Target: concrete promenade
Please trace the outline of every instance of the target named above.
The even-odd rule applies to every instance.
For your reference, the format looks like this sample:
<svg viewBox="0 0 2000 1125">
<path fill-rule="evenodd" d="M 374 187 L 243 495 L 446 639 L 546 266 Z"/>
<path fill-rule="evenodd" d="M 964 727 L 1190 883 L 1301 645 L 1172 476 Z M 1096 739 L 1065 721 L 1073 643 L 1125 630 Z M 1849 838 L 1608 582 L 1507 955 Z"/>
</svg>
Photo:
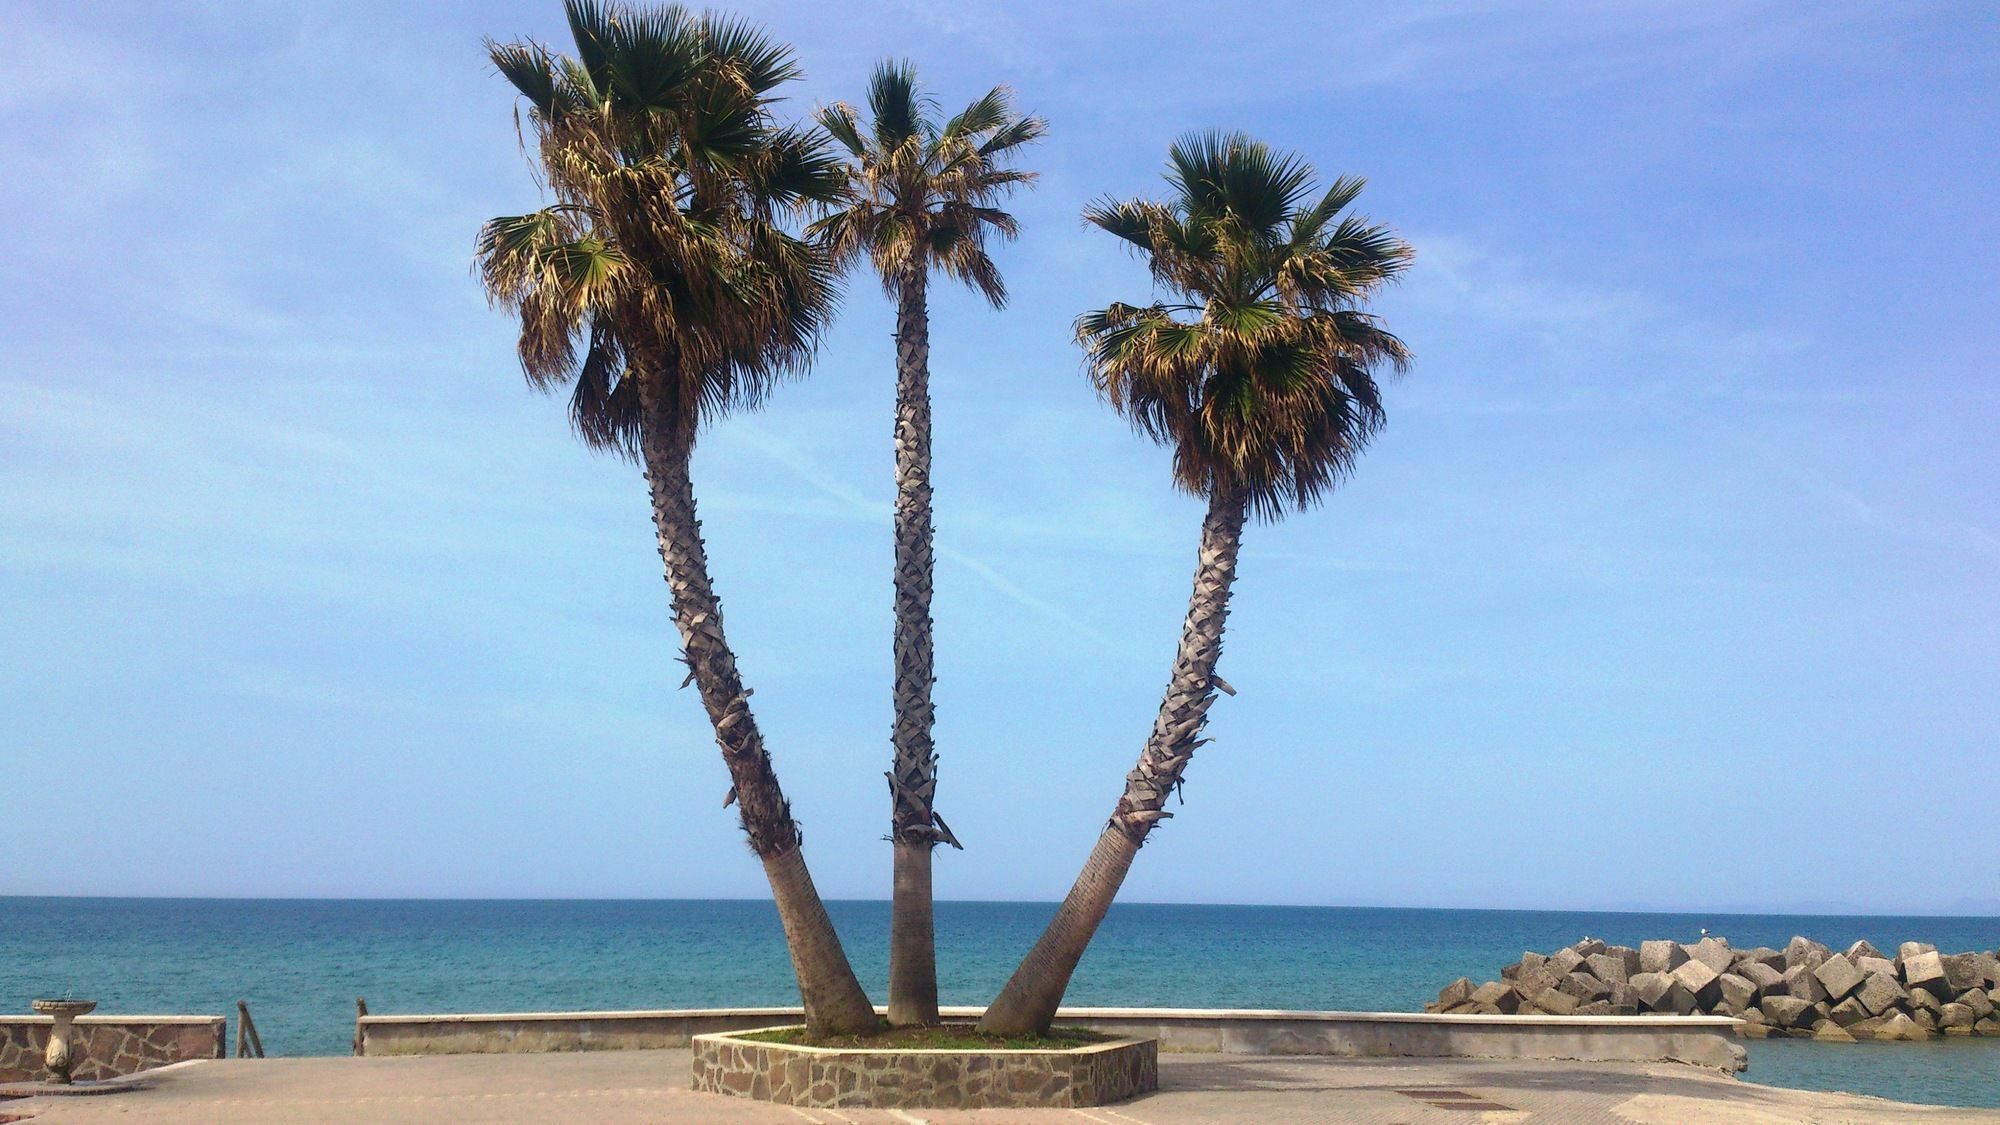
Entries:
<svg viewBox="0 0 2000 1125">
<path fill-rule="evenodd" d="M 688 1089 L 689 1052 L 674 1049 L 529 1055 L 231 1060 L 186 1063 L 156 1073 L 147 1089 L 118 1095 L 0 1102 L 0 1119 L 29 1113 L 32 1125 L 267 1123 L 604 1123 L 827 1125 L 1084 1125 L 1195 1125 L 1199 1123 L 1270 1123 L 1605 1122 L 1645 1125 L 1776 1125 L 1782 1123 L 2000 1122 L 2000 1111 L 1957 1110 L 1761 1087 L 1692 1066 L 1533 1061 L 1356 1059 L 1220 1055 L 1162 1055 L 1160 1093 L 1115 1106 L 1069 1110 L 800 1110 L 695 1093 Z"/>
</svg>

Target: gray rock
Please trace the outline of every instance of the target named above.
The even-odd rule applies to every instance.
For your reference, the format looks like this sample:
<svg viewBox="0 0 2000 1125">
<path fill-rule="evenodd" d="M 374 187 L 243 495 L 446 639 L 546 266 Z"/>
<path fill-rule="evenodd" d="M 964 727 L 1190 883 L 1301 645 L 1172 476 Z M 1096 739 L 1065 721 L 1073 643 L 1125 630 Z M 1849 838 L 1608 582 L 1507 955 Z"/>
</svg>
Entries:
<svg viewBox="0 0 2000 1125">
<path fill-rule="evenodd" d="M 1528 951 L 1523 954 L 1519 964 L 1523 969 L 1544 967 L 1548 961 L 1547 956 L 1538 952 Z"/>
<path fill-rule="evenodd" d="M 1633 976 L 1631 986 L 1636 993 L 1643 1010 L 1669 1014 L 1692 1014 L 1696 1009 L 1695 997 L 1669 973 L 1642 973 Z"/>
<path fill-rule="evenodd" d="M 1582 957 L 1587 958 L 1593 955 L 1604 953 L 1608 948 L 1607 944 L 1600 939 L 1586 938 L 1569 947 Z"/>
<path fill-rule="evenodd" d="M 1719 978 L 1720 974 L 1704 961 L 1693 959 L 1691 950 L 1691 959 L 1675 969 L 1671 975 L 1694 996 L 1699 1005 L 1706 1007 L 1720 999 Z"/>
<path fill-rule="evenodd" d="M 1461 977 L 1445 987 L 1438 993 L 1437 1004 L 1441 1007 L 1446 1008 L 1463 1003 L 1471 998 L 1476 986 L 1469 978 Z"/>
<path fill-rule="evenodd" d="M 1607 953 L 1586 956 L 1586 965 L 1590 973 L 1600 980 L 1608 983 L 1629 981 L 1630 971 L 1622 958 Z"/>
<path fill-rule="evenodd" d="M 1859 1040 L 1873 1039 L 1877 1031 L 1888 1022 L 1888 1016 L 1874 1016 L 1847 1026 L 1847 1030 Z"/>
<path fill-rule="evenodd" d="M 1723 973 L 1718 978 L 1717 983 L 1722 1003 L 1727 1007 L 1729 1015 L 1739 1014 L 1753 1007 L 1760 991 L 1753 982 L 1735 973 Z"/>
<path fill-rule="evenodd" d="M 1832 1022 L 1844 1027 L 1848 1027 L 1872 1017 L 1871 1014 L 1858 998 L 1851 996 L 1832 1006 L 1829 1012 L 1829 1017 Z"/>
<path fill-rule="evenodd" d="M 1939 1027 L 1943 1029 L 1961 1028 L 1972 1029 L 1978 1018 L 1970 1007 L 1962 1003 L 1952 1002 L 1943 1005 L 1937 1017 Z"/>
<path fill-rule="evenodd" d="M 1979 954 L 1983 968 L 1982 973 L 1985 980 L 1985 987 L 1989 989 L 2000 989 L 2000 955 L 1990 954 Z"/>
<path fill-rule="evenodd" d="M 1852 962 L 1857 962 L 1862 957 L 1883 958 L 1884 954 L 1865 939 L 1853 943 L 1845 952 L 1845 956 Z"/>
<path fill-rule="evenodd" d="M 1973 1010 L 1976 1021 L 1994 1013 L 1996 1009 L 1991 997 L 1986 991 L 1978 989 L 1970 989 L 1959 996 L 1959 1001 Z"/>
<path fill-rule="evenodd" d="M 1828 999 L 1837 1001 L 1851 995 L 1867 977 L 1843 954 L 1834 954 L 1812 971 L 1813 975 L 1824 988 Z"/>
<path fill-rule="evenodd" d="M 1612 945 L 1607 948 L 1604 955 L 1618 958 L 1626 969 L 1626 978 L 1640 970 L 1640 960 L 1638 950 L 1631 947 Z"/>
<path fill-rule="evenodd" d="M 1796 935 L 1788 944 L 1784 952 L 1785 964 L 1787 969 L 1803 965 L 1809 968 L 1815 967 L 1830 955 L 1830 951 L 1824 944 Z"/>
<path fill-rule="evenodd" d="M 1616 1008 L 1636 1011 L 1638 1003 L 1638 995 L 1636 991 L 1629 983 L 1617 982 L 1607 982 L 1610 992 L 1608 999 Z"/>
<path fill-rule="evenodd" d="M 1601 999 L 1608 999 L 1610 992 L 1608 985 L 1587 971 L 1580 970 L 1561 979 L 1557 984 L 1557 989 L 1575 998 L 1582 1004 Z"/>
<path fill-rule="evenodd" d="M 1984 975 L 1985 966 L 1981 955 L 1976 953 L 1953 954 L 1941 957 L 1947 983 L 1954 994 L 1977 988 L 1983 988 L 1985 984 Z"/>
<path fill-rule="evenodd" d="M 1581 1016 L 1608 1016 L 1616 1014 L 1612 1004 L 1607 1000 L 1597 1000 L 1580 1005 L 1574 1014 Z"/>
<path fill-rule="evenodd" d="M 1906 941 L 1899 946 L 1897 960 L 1901 961 L 1926 953 L 1937 953 L 1937 947 L 1931 944 L 1914 941 Z"/>
<path fill-rule="evenodd" d="M 1912 989 L 1922 988 L 1935 993 L 1942 993 L 1949 990 L 1942 958 L 1937 952 L 1931 950 L 1900 958 L 1904 983 Z"/>
<path fill-rule="evenodd" d="M 1940 1030 L 1940 1021 L 1938 1016 L 1931 1011 L 1924 1009 L 1918 1009 L 1911 1012 L 1909 1018 L 1920 1027 L 1927 1031 L 1934 1032 Z"/>
<path fill-rule="evenodd" d="M 1893 976 L 1898 975 L 1894 960 L 1879 956 L 1871 957 L 1865 956 L 1855 960 L 1855 966 L 1866 975 L 1871 975 L 1878 972 Z"/>
<path fill-rule="evenodd" d="M 1564 976 L 1583 966 L 1584 957 L 1573 949 L 1565 948 L 1552 955 L 1546 967 L 1558 977 Z"/>
<path fill-rule="evenodd" d="M 1784 975 L 1785 994 L 1811 1003 L 1826 999 L 1826 992 L 1824 987 L 1818 980 L 1811 967 L 1803 963 L 1788 968 Z"/>
<path fill-rule="evenodd" d="M 1718 937 L 1708 937 L 1687 948 L 1688 955 L 1691 959 L 1701 961 L 1719 975 L 1730 970 L 1735 960 L 1734 953 L 1730 948 L 1726 939 Z"/>
<path fill-rule="evenodd" d="M 1471 1003 L 1491 1006 L 1501 1013 L 1511 1014 L 1517 1011 L 1521 997 L 1511 982 L 1495 981 L 1481 985 L 1470 994 L 1469 999 Z"/>
<path fill-rule="evenodd" d="M 1914 1013 L 1920 1010 L 1928 1011 L 1934 1014 L 1940 1010 L 1944 1001 L 1928 989 L 1920 988 L 1908 989 L 1905 1005 Z"/>
<path fill-rule="evenodd" d="M 1658 1010 L 1663 1007 L 1661 999 L 1675 983 L 1671 976 L 1663 972 L 1642 972 L 1631 977 L 1629 984 L 1641 1003 L 1648 1008 Z"/>
<path fill-rule="evenodd" d="M 1800 1022 L 1808 1017 L 1812 1007 L 1807 1001 L 1789 996 L 1766 996 L 1760 1005 L 1766 1025 L 1782 1028 L 1798 1027 Z"/>
<path fill-rule="evenodd" d="M 1875 1039 L 1903 1039 L 1912 1043 L 1919 1043 L 1925 1039 L 1930 1039 L 1930 1032 L 1899 1011 L 1882 1021 L 1882 1026 L 1873 1030 Z"/>
<path fill-rule="evenodd" d="M 1784 979 L 1782 971 L 1761 962 L 1747 961 L 1738 966 L 1734 971 L 1740 976 L 1751 981 L 1758 989 L 1760 993 L 1775 991 L 1783 991 Z"/>
<path fill-rule="evenodd" d="M 1639 950 L 1640 971 L 1648 973 L 1669 973 L 1688 959 L 1686 952 L 1678 943 L 1665 940 L 1650 940 L 1642 943 Z"/>
<path fill-rule="evenodd" d="M 1873 1016 L 1881 1016 L 1907 997 L 1907 992 L 1894 977 L 1884 974 L 1872 974 L 1853 995 Z"/>
<path fill-rule="evenodd" d="M 2000 1037 L 2000 1015 L 1990 1015 L 1979 1020 L 1975 1026 L 1975 1030 L 1978 1035 Z"/>
<path fill-rule="evenodd" d="M 1785 967 L 1783 952 L 1766 947 L 1756 947 L 1751 949 L 1736 952 L 1736 962 L 1739 967 L 1748 964 L 1759 964 L 1770 968 L 1781 973 Z"/>
<path fill-rule="evenodd" d="M 1530 997 L 1556 985 L 1558 977 L 1545 967 L 1524 967 L 1515 980 L 1516 989 L 1525 997 Z"/>
<path fill-rule="evenodd" d="M 1576 998 L 1556 988 L 1551 988 L 1532 998 L 1531 1003 L 1542 1012 L 1554 1015 L 1573 1015 L 1581 1005 Z"/>
</svg>

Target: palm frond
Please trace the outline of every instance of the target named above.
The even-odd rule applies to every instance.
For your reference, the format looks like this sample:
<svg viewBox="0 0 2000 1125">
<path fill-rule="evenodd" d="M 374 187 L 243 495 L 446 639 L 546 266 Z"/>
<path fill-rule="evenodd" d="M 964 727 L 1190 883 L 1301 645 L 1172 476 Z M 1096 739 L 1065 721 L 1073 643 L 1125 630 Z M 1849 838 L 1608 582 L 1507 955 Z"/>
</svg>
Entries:
<svg viewBox="0 0 2000 1125">
<path fill-rule="evenodd" d="M 981 158 L 990 158 L 1010 152 L 1015 149 L 1040 140 L 1048 132 L 1046 119 L 1036 116 L 1030 116 L 1012 121 L 995 130 L 976 150 Z"/>
<path fill-rule="evenodd" d="M 1391 230 L 1351 216 L 1339 217 L 1360 195 L 1361 180 L 1343 177 L 1314 199 L 1311 166 L 1236 132 L 1183 136 L 1169 151 L 1166 200 L 1099 200 L 1084 210 L 1085 220 L 1144 252 L 1157 285 L 1182 297 L 1180 304 L 1114 305 L 1077 319 L 1087 374 L 1106 401 L 1144 434 L 1173 447 L 1175 483 L 1196 495 L 1231 490 L 1260 518 L 1273 519 L 1317 503 L 1344 478 L 1384 420 L 1376 370 L 1404 370 L 1411 360 L 1407 346 L 1359 306 L 1408 266 L 1411 249 Z"/>
<path fill-rule="evenodd" d="M 960 140 L 976 137 L 1001 128 L 1012 115 L 1010 92 L 1003 86 L 996 86 L 969 104 L 946 122 L 940 133 L 941 139 Z"/>
<path fill-rule="evenodd" d="M 490 39 L 485 42 L 489 57 L 497 69 L 536 110 L 544 114 L 553 112 L 556 105 L 557 78 L 547 52 L 532 44 L 518 43 L 500 43 Z"/>
<path fill-rule="evenodd" d="M 817 111 L 815 117 L 828 134 L 852 156 L 859 157 L 866 153 L 867 147 L 860 134 L 859 125 L 854 108 L 844 103 L 836 102 Z"/>
<path fill-rule="evenodd" d="M 922 135 L 925 121 L 933 108 L 931 101 L 919 88 L 913 64 L 905 60 L 889 60 L 878 64 L 869 79 L 867 96 L 876 142 L 886 149 L 892 149 Z"/>
</svg>

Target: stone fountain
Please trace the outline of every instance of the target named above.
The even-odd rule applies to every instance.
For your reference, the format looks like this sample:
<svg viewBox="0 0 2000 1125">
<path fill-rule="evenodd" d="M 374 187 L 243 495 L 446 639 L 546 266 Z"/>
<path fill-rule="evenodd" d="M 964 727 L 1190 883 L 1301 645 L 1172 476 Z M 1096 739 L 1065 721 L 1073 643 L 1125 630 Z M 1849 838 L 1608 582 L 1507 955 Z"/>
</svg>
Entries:
<svg viewBox="0 0 2000 1125">
<path fill-rule="evenodd" d="M 76 1017 L 93 1011 L 98 1002 L 87 1000 L 64 999 L 36 999 L 30 1004 L 34 1011 L 52 1016 L 53 1021 L 46 1049 L 45 1060 L 50 1075 L 49 1082 L 60 1085 L 70 1085 L 75 1056 L 73 1045 L 73 1022 Z"/>
</svg>

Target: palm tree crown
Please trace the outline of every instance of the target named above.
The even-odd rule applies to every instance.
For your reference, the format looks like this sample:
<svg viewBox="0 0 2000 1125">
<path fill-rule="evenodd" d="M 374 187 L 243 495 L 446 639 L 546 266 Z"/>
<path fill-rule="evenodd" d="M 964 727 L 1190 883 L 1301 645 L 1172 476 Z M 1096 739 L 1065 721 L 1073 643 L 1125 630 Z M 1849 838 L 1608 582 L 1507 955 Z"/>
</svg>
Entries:
<svg viewBox="0 0 2000 1125">
<path fill-rule="evenodd" d="M 838 197 L 841 170 L 813 131 L 778 126 L 770 111 L 774 88 L 800 75 L 791 51 L 749 24 L 676 6 L 643 10 L 570 0 L 566 7 L 576 53 L 561 56 L 536 43 L 487 44 L 494 65 L 529 102 L 528 128 L 553 205 L 531 213 L 493 219 L 480 232 L 477 264 L 491 301 L 520 316 L 519 356 L 530 382 L 543 389 L 571 386 L 571 417 L 581 437 L 594 446 L 635 454 L 639 427 L 639 386 L 645 383 L 683 442 L 717 411 L 757 403 L 775 380 L 805 362 L 837 296 L 825 254 L 784 227 L 800 208 Z"/>
<path fill-rule="evenodd" d="M 836 102 L 817 115 L 829 135 L 851 155 L 849 196 L 841 209 L 813 226 L 826 239 L 839 266 L 866 254 L 892 297 L 909 281 L 935 269 L 978 290 L 997 307 L 1006 302 L 1005 286 L 986 249 L 989 232 L 1009 240 L 1018 233 L 1015 218 L 996 206 L 1014 187 L 1033 182 L 1034 173 L 1003 167 L 1006 157 L 1045 134 L 1046 122 L 1038 117 L 1017 115 L 1006 87 L 995 87 L 940 125 L 935 100 L 918 88 L 913 67 L 907 62 L 881 63 L 870 77 L 867 103 L 873 122 L 865 128 L 855 107 Z"/>
<path fill-rule="evenodd" d="M 1119 303 L 1078 318 L 1076 329 L 1092 380 L 1107 401 L 1145 434 L 1173 447 L 1175 481 L 1189 493 L 1239 492 L 1254 514 L 1273 519 L 1314 504 L 1345 475 L 1384 417 L 1374 371 L 1385 362 L 1400 372 L 1410 358 L 1403 344 L 1357 305 L 1408 267 L 1413 251 L 1392 230 L 1342 213 L 1362 191 L 1363 180 L 1342 176 L 1314 200 L 1314 170 L 1297 156 L 1270 149 L 1240 133 L 1201 133 L 1182 138 L 1170 149 L 1167 202 L 1101 200 L 1086 209 L 1085 219 L 1143 250 L 1156 283 L 1181 299 L 1138 306 Z"/>
</svg>

